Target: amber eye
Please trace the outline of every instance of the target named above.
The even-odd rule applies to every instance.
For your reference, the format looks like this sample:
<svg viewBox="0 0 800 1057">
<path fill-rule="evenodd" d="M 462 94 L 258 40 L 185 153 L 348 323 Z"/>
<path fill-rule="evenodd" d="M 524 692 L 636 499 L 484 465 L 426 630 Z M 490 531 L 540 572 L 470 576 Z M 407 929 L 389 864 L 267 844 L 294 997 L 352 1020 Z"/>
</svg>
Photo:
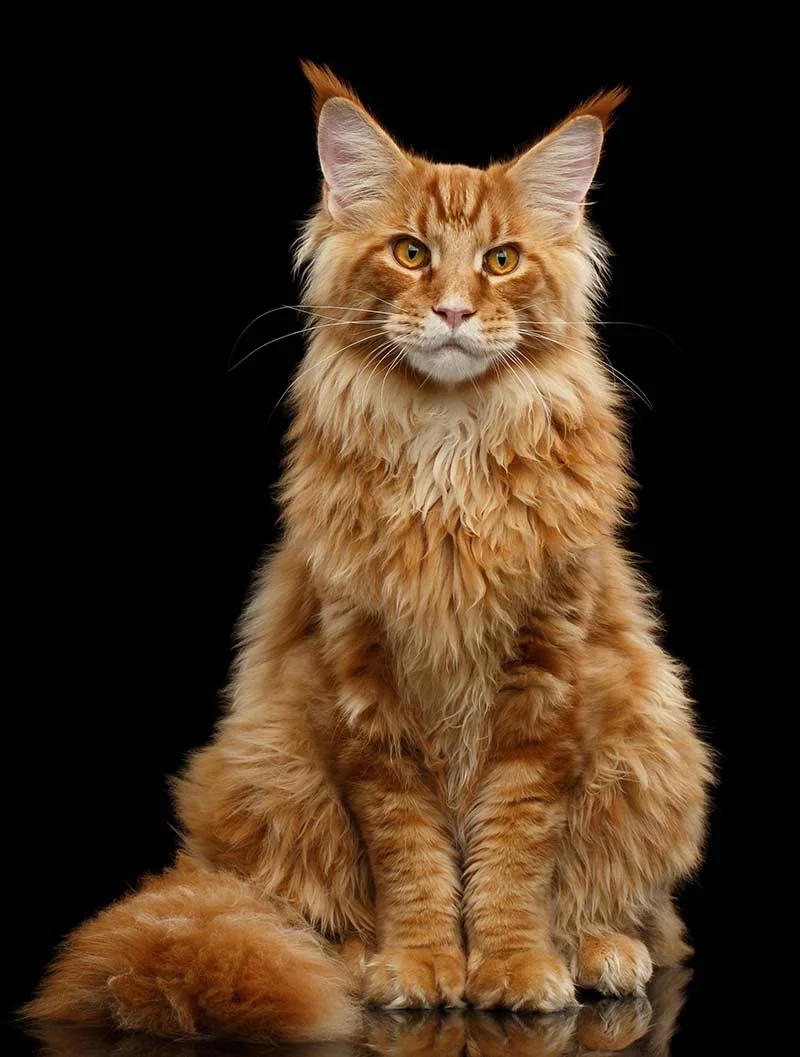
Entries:
<svg viewBox="0 0 800 1057">
<path fill-rule="evenodd" d="M 486 271 L 494 275 L 505 275 L 513 271 L 518 265 L 520 257 L 519 253 L 513 246 L 504 245 L 490 250 L 485 254 L 483 261 Z"/>
<path fill-rule="evenodd" d="M 427 264 L 430 259 L 430 252 L 424 244 L 417 240 L 406 236 L 395 241 L 392 247 L 394 257 L 401 265 L 409 269 L 417 269 Z"/>
</svg>

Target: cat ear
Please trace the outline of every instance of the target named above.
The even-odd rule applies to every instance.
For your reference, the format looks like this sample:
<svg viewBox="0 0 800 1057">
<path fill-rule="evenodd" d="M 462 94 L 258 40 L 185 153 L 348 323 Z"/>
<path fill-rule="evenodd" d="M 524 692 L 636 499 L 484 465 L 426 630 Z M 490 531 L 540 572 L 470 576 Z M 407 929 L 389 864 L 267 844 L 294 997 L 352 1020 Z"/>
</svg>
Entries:
<svg viewBox="0 0 800 1057">
<path fill-rule="evenodd" d="M 518 184 L 528 207 L 547 215 L 556 234 L 566 233 L 576 227 L 580 219 L 582 207 L 598 166 L 605 131 L 610 124 L 613 111 L 627 96 L 627 90 L 620 88 L 597 95 L 577 110 L 551 133 L 515 161 L 507 172 Z"/>
<path fill-rule="evenodd" d="M 312 89 L 315 115 L 318 123 L 318 149 L 321 167 L 325 178 L 325 204 L 331 214 L 337 217 L 359 203 L 382 197 L 393 181 L 410 164 L 403 152 L 369 115 L 352 89 L 328 68 L 303 60 L 300 65 Z"/>
<path fill-rule="evenodd" d="M 559 233 L 571 230 L 579 221 L 581 207 L 594 177 L 599 161 L 603 138 L 602 123 L 598 118 L 586 115 L 574 118 L 551 134 L 519 158 L 508 172 L 518 182 L 528 208 L 548 213 Z"/>
<path fill-rule="evenodd" d="M 361 107 L 348 99 L 332 98 L 324 103 L 319 114 L 318 129 L 318 149 L 320 162 L 326 183 L 326 207 L 335 218 L 353 206 L 385 196 L 392 184 L 408 165 L 406 157 L 393 141 Z"/>
</svg>

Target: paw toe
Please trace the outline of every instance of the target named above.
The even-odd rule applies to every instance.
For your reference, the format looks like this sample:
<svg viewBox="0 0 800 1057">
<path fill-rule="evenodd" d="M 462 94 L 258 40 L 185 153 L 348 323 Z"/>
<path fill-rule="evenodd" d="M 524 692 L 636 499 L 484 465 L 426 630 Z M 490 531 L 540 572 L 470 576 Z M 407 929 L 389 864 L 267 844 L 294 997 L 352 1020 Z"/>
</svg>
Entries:
<svg viewBox="0 0 800 1057">
<path fill-rule="evenodd" d="M 554 1012 L 575 1005 L 574 985 L 566 966 L 556 955 L 533 951 L 520 951 L 488 957 L 473 956 L 469 970 L 466 993 L 470 1003 L 480 1009 L 505 1008 L 520 1012 Z"/>
</svg>

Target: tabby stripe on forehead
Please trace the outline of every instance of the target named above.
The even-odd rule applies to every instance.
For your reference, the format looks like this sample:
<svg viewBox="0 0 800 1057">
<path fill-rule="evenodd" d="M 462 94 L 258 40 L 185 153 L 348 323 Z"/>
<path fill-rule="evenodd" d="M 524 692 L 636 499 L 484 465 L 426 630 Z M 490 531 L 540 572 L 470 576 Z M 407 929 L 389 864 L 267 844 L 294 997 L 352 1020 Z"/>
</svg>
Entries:
<svg viewBox="0 0 800 1057">
<path fill-rule="evenodd" d="M 464 183 L 463 179 L 458 179 L 453 173 L 449 180 L 449 211 L 451 224 L 463 225 L 466 221 L 466 215 L 467 189 Z"/>
<path fill-rule="evenodd" d="M 478 187 L 475 198 L 471 214 L 467 217 L 467 222 L 470 226 L 474 226 L 477 222 L 482 211 L 487 195 L 487 186 L 485 180 L 482 180 Z"/>
<path fill-rule="evenodd" d="M 466 228 L 474 223 L 474 217 L 470 209 L 471 195 L 471 181 L 467 181 L 462 174 L 452 174 L 451 179 L 451 195 L 450 206 L 451 222 Z"/>
<path fill-rule="evenodd" d="M 435 176 L 429 181 L 428 188 L 429 199 L 428 204 L 428 215 L 429 217 L 430 206 L 433 206 L 436 219 L 441 223 L 446 223 L 448 218 L 446 205 L 442 194 L 441 185 L 441 180 Z"/>
<path fill-rule="evenodd" d="M 493 212 L 490 215 L 490 241 L 494 244 L 500 239 L 501 223 L 499 216 Z"/>
<path fill-rule="evenodd" d="M 488 191 L 486 183 L 482 179 L 477 188 L 472 187 L 461 177 L 450 175 L 447 180 L 441 176 L 435 176 L 428 182 L 426 199 L 417 214 L 417 222 L 421 230 L 425 230 L 432 211 L 438 223 L 465 226 L 474 226 L 477 222 L 486 201 Z"/>
<path fill-rule="evenodd" d="M 421 233 L 425 233 L 428 227 L 428 221 L 431 197 L 430 186 L 428 189 L 429 193 L 423 198 L 416 212 L 415 220 L 416 230 Z"/>
</svg>

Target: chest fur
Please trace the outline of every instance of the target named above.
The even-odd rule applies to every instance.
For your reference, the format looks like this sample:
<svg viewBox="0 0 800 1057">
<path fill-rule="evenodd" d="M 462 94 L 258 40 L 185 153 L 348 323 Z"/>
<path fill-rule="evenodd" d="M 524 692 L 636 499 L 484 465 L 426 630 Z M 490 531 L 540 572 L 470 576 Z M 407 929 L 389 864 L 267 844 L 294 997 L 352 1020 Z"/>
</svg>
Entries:
<svg viewBox="0 0 800 1057">
<path fill-rule="evenodd" d="M 329 593 L 368 613 L 382 630 L 383 644 L 404 704 L 404 715 L 421 737 L 431 768 L 440 770 L 449 801 L 454 802 L 468 786 L 484 751 L 488 718 L 503 677 L 503 667 L 515 650 L 518 631 L 532 606 L 543 603 L 552 572 L 575 546 L 575 502 L 582 498 L 560 464 L 506 449 L 497 451 L 461 428 L 415 435 L 392 459 L 361 455 L 346 459 L 305 437 L 287 476 L 284 491 L 290 530 L 300 533 L 313 579 Z"/>
<path fill-rule="evenodd" d="M 461 423 L 428 429 L 411 438 L 393 459 L 361 458 L 334 463 L 319 451 L 309 454 L 307 480 L 297 473 L 291 487 L 294 521 L 306 527 L 305 544 L 313 570 L 323 581 L 378 615 L 400 651 L 445 668 L 471 661 L 486 666 L 490 654 L 500 653 L 547 574 L 547 566 L 564 542 L 563 518 L 554 501 L 552 474 L 535 460 L 493 450 L 481 440 L 477 427 Z"/>
</svg>

